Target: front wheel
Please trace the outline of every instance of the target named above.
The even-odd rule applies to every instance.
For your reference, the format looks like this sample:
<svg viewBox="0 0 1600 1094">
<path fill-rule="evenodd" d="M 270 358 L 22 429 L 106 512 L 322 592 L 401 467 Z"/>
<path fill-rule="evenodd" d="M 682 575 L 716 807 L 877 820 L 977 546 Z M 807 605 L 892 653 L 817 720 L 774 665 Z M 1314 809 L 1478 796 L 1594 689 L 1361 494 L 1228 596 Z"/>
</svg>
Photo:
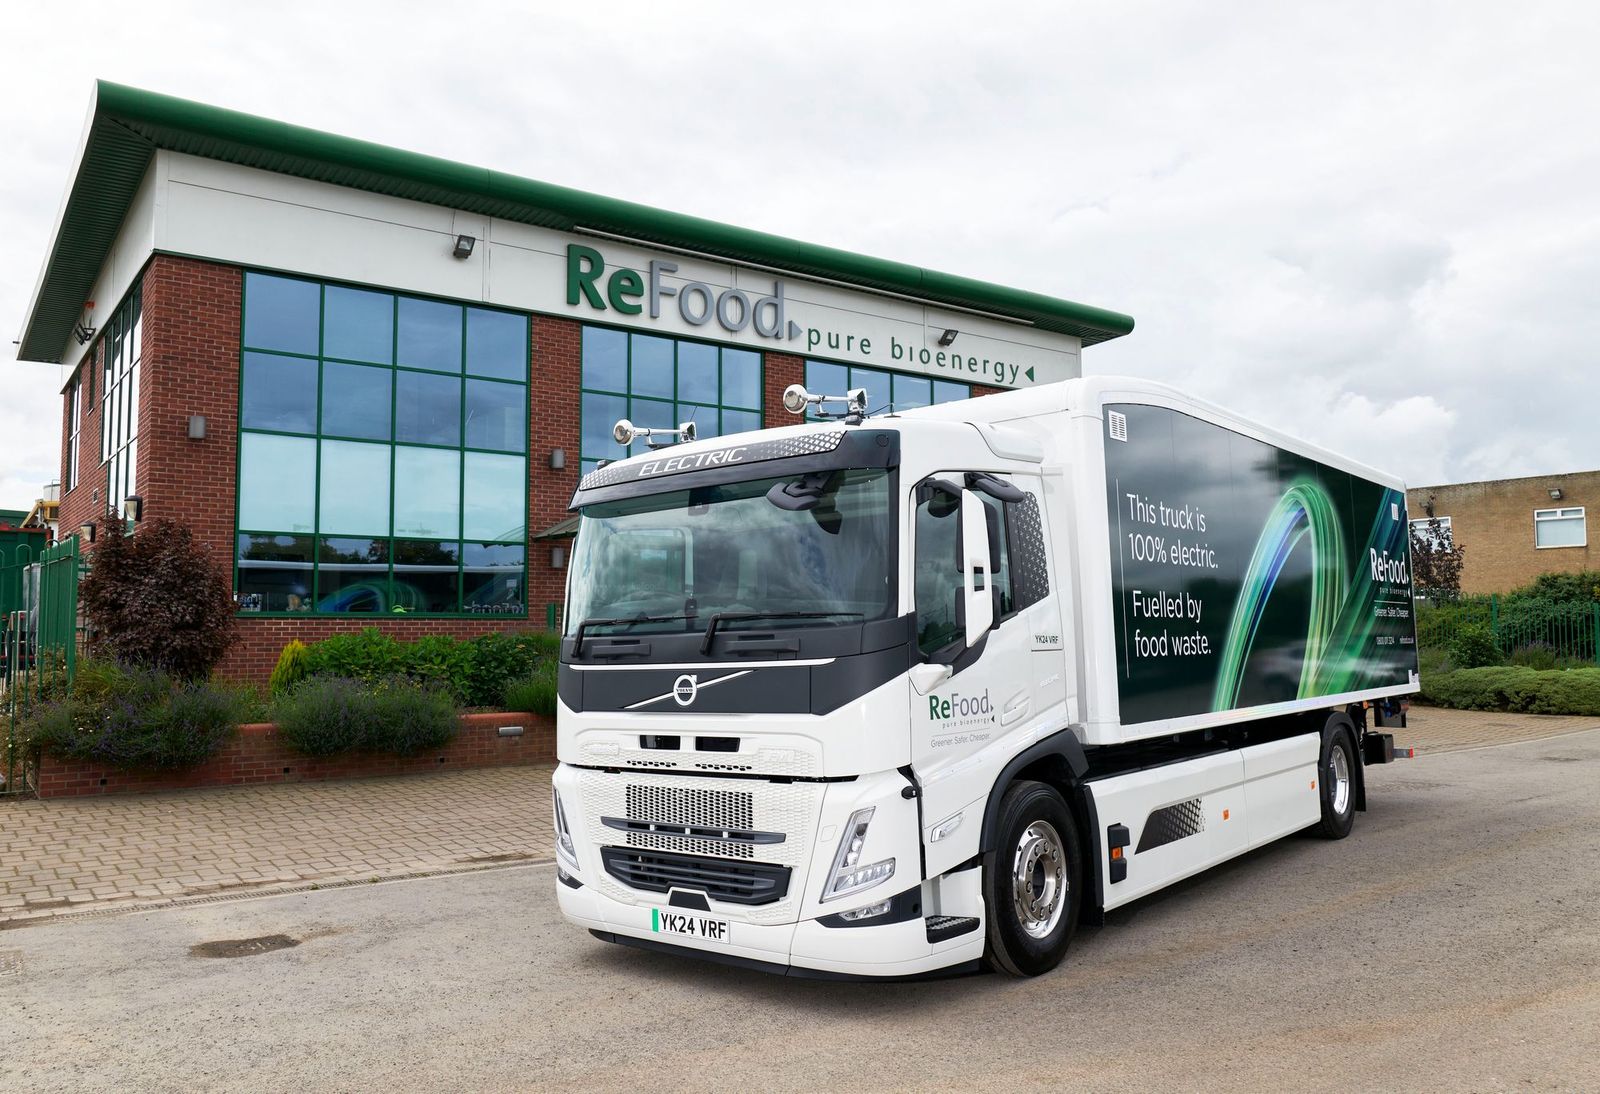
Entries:
<svg viewBox="0 0 1600 1094">
<path fill-rule="evenodd" d="M 1018 976 L 1035 976 L 1055 968 L 1063 959 L 1077 924 L 1081 902 L 1081 861 L 1078 834 L 1067 804 L 1056 790 L 1043 783 L 1024 781 L 1009 786 L 1002 799 L 997 820 L 995 848 L 984 856 L 984 892 L 987 920 L 986 957 L 993 968 Z"/>
<path fill-rule="evenodd" d="M 1319 833 L 1329 839 L 1343 839 L 1351 832 L 1354 823 L 1355 801 L 1354 769 L 1356 761 L 1353 744 L 1348 730 L 1340 728 L 1328 735 L 1324 743 L 1319 767 L 1321 818 L 1318 828 Z"/>
</svg>

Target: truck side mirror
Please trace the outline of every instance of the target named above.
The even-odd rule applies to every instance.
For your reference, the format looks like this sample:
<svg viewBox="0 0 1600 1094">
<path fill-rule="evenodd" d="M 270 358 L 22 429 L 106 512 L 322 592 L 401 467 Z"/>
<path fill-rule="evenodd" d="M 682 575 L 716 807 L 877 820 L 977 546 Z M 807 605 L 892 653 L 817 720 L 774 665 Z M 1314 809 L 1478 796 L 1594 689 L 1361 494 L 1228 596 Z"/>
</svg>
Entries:
<svg viewBox="0 0 1600 1094">
<path fill-rule="evenodd" d="M 965 641 L 968 648 L 977 645 L 994 623 L 993 570 L 987 506 L 975 492 L 963 489 L 961 493 L 960 521 Z"/>
</svg>

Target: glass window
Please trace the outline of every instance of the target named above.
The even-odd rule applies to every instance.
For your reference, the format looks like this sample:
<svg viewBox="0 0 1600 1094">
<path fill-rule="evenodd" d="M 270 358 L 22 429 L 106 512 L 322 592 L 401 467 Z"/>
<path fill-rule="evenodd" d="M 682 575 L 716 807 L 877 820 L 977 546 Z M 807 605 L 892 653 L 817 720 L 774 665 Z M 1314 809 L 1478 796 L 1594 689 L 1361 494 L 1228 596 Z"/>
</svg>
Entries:
<svg viewBox="0 0 1600 1094">
<path fill-rule="evenodd" d="M 464 565 L 463 606 L 467 612 L 522 613 L 525 603 L 525 550 L 521 544 L 494 544 L 469 542 L 465 544 Z"/>
<path fill-rule="evenodd" d="M 702 439 L 760 426 L 762 359 L 760 353 L 685 340 L 587 327 L 583 328 L 581 454 L 585 472 L 601 460 L 615 459 L 645 450 L 644 439 L 627 448 L 616 445 L 611 434 L 617 420 L 627 418 L 638 426 L 672 429 L 692 419 Z"/>
<path fill-rule="evenodd" d="M 462 306 L 401 296 L 398 305 L 398 364 L 404 367 L 455 373 L 461 372 L 462 349 L 463 311 Z"/>
<path fill-rule="evenodd" d="M 748 409 L 761 407 L 761 355 L 751 351 L 722 349 L 722 374 L 723 388 L 722 401 L 727 405 Z"/>
<path fill-rule="evenodd" d="M 475 308 L 466 308 L 466 372 L 472 375 L 496 377 L 521 381 L 526 379 L 528 370 L 528 321 L 524 315 Z"/>
<path fill-rule="evenodd" d="M 313 530 L 315 516 L 316 442 L 308 438 L 246 433 L 240 438 L 239 505 L 239 522 L 241 529 L 261 529 L 308 533 Z"/>
<path fill-rule="evenodd" d="M 328 286 L 325 291 L 323 341 L 323 356 L 387 364 L 393 361 L 393 318 L 395 299 L 393 295 L 337 286 Z"/>
<path fill-rule="evenodd" d="M 321 467 L 318 506 L 318 530 L 324 533 L 352 535 L 388 536 L 390 529 L 390 446 L 346 441 L 325 440 L 321 446 Z"/>
<path fill-rule="evenodd" d="M 322 433 L 327 435 L 385 440 L 390 438 L 391 383 L 393 372 L 387 369 L 327 362 L 323 366 L 322 395 Z"/>
<path fill-rule="evenodd" d="M 995 607 L 995 615 L 998 620 L 1009 616 L 1015 612 L 1015 600 L 1009 556 L 1008 529 L 1002 502 L 985 494 L 979 494 L 987 509 L 991 542 L 999 541 L 999 558 L 994 576 L 993 586 L 998 592 Z"/>
<path fill-rule="evenodd" d="M 395 451 L 395 481 L 403 487 L 395 492 L 394 534 L 418 537 L 453 538 L 459 535 L 461 454 L 458 450 L 396 446 Z"/>
<path fill-rule="evenodd" d="M 867 392 L 868 412 L 877 414 L 892 405 L 896 412 L 968 398 L 970 394 L 970 385 L 935 379 L 921 375 L 854 366 L 849 367 L 821 361 L 807 360 L 805 385 L 809 392 L 830 395 L 843 395 L 851 388 L 864 388 Z M 837 410 L 842 404 L 828 404 L 830 410 Z M 808 411 L 808 419 L 816 420 L 817 414 Z"/>
<path fill-rule="evenodd" d="M 524 457 L 468 452 L 464 454 L 463 537 L 486 541 L 523 540 L 526 534 L 527 477 Z"/>
<path fill-rule="evenodd" d="M 675 393 L 674 340 L 635 334 L 631 336 L 631 381 L 629 390 L 632 394 L 672 399 Z"/>
<path fill-rule="evenodd" d="M 471 448 L 482 448 L 519 452 L 525 450 L 525 428 L 527 413 L 525 385 L 479 380 L 466 380 L 465 446 Z"/>
<path fill-rule="evenodd" d="M 318 283 L 247 272 L 245 279 L 245 313 L 243 327 L 244 347 L 312 355 L 319 353 L 321 289 Z"/>
<path fill-rule="evenodd" d="M 932 382 L 929 378 L 896 373 L 892 379 L 892 398 L 895 411 L 901 411 L 931 405 L 932 401 Z"/>
<path fill-rule="evenodd" d="M 628 363 L 628 340 L 625 332 L 595 327 L 584 327 L 582 338 L 582 382 L 585 389 L 625 393 L 628 389 L 627 377 Z"/>
<path fill-rule="evenodd" d="M 751 411 L 725 410 L 722 415 L 722 434 L 729 434 L 755 430 L 761 428 L 761 417 L 759 413 Z"/>
<path fill-rule="evenodd" d="M 716 404 L 720 401 L 719 378 L 719 352 L 717 347 L 700 343 L 679 342 L 677 356 L 677 398 L 704 404 Z"/>
<path fill-rule="evenodd" d="M 454 612 L 459 610 L 460 545 L 455 542 L 397 539 L 393 546 L 393 579 L 390 610 L 410 612 Z"/>
<path fill-rule="evenodd" d="M 395 409 L 395 441 L 457 446 L 461 439 L 461 380 L 456 377 L 400 370 L 395 373 L 396 390 Z"/>
<path fill-rule="evenodd" d="M 324 537 L 319 543 L 317 573 L 317 609 L 322 612 L 339 613 L 372 613 L 388 611 L 390 602 L 388 587 L 388 543 L 387 539 Z"/>
<path fill-rule="evenodd" d="M 124 498 L 137 492 L 136 477 L 140 366 L 140 342 L 137 332 L 142 311 L 141 289 L 136 285 L 112 315 L 99 349 L 104 371 L 104 383 L 102 388 L 101 459 L 107 465 L 107 495 L 104 502 L 111 510 L 121 511 Z"/>
<path fill-rule="evenodd" d="M 238 536 L 238 604 L 241 611 L 305 611 L 311 607 L 313 590 L 312 536 L 244 535 Z"/>
<path fill-rule="evenodd" d="M 525 614 L 527 484 L 529 331 L 527 315 L 353 287 L 248 273 L 241 350 L 239 516 L 235 582 L 241 611 L 448 613 L 491 610 Z M 129 491 L 138 451 L 133 437 L 117 435 L 137 402 L 136 331 L 131 323 L 108 329 L 104 357 L 108 386 L 107 475 L 122 493 Z M 514 589 L 493 608 L 461 604 L 463 522 L 472 541 L 497 548 L 496 587 Z M 278 550 L 297 552 L 289 559 L 262 553 Z"/>
<path fill-rule="evenodd" d="M 915 516 L 915 538 L 914 573 L 918 646 L 924 655 L 931 655 L 960 638 L 961 631 L 957 624 L 959 604 L 963 595 L 962 575 L 958 565 L 959 501 L 941 493 L 935 493 L 930 499 L 918 505 Z"/>
<path fill-rule="evenodd" d="M 629 417 L 628 400 L 620 396 L 586 393 L 582 397 L 582 456 L 586 459 L 616 459 L 626 455 L 626 450 L 615 443 L 612 435 L 613 427 L 618 420 Z"/>
<path fill-rule="evenodd" d="M 1570 547 L 1586 547 L 1586 519 L 1584 506 L 1538 510 L 1534 512 L 1535 535 L 1535 545 L 1539 548 Z"/>
<path fill-rule="evenodd" d="M 243 370 L 241 400 L 241 426 L 245 428 L 304 433 L 314 431 L 317 407 L 317 362 L 313 359 L 252 352 L 243 354 Z"/>
</svg>

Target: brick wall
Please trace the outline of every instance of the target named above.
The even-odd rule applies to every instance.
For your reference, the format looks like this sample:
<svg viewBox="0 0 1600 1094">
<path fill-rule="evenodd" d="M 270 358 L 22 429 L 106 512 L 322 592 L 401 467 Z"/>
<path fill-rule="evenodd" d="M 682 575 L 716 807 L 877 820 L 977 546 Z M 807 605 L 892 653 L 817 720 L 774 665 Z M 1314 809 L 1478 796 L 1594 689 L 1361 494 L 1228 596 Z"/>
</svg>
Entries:
<svg viewBox="0 0 1600 1094">
<path fill-rule="evenodd" d="M 389 755 L 350 755 L 316 758 L 302 756 L 289 750 L 271 723 L 241 726 L 239 735 L 206 763 L 183 772 L 123 772 L 94 763 L 41 759 L 38 774 L 38 797 L 46 798 L 173 790 L 201 787 L 386 776 L 480 767 L 546 764 L 555 763 L 555 730 L 553 720 L 530 713 L 463 714 L 460 734 L 444 748 L 405 758 Z M 502 737 L 500 727 L 522 726 L 521 736 Z"/>
<path fill-rule="evenodd" d="M 1541 573 L 1600 570 L 1600 549 L 1595 522 L 1600 515 L 1600 470 L 1577 473 L 1415 488 L 1407 491 L 1408 514 L 1413 521 L 1427 518 L 1431 504 L 1433 515 L 1451 518 L 1453 539 L 1464 548 L 1462 591 L 1466 593 L 1502 593 L 1527 584 Z M 1587 523 L 1588 547 L 1535 548 L 1533 512 L 1537 509 L 1584 507 Z M 1552 488 L 1561 490 L 1561 500 L 1550 498 Z"/>
<path fill-rule="evenodd" d="M 581 366 L 581 322 L 534 315 L 532 322 L 531 436 L 529 449 L 530 513 L 529 535 L 535 535 L 568 516 L 567 507 L 579 481 L 581 467 L 579 410 Z M 551 567 L 551 543 L 537 542 L 529 544 L 529 614 L 542 625 L 547 604 L 564 601 L 566 569 Z M 550 467 L 551 450 L 561 447 L 566 455 L 566 469 L 557 471 Z M 560 541 L 560 546 L 570 550 L 570 541 Z"/>
<path fill-rule="evenodd" d="M 804 384 L 804 358 L 796 355 L 768 352 L 764 356 L 763 381 L 763 425 L 769 428 L 799 424 L 800 419 L 784 410 L 782 403 L 782 393 L 790 384 Z"/>
</svg>

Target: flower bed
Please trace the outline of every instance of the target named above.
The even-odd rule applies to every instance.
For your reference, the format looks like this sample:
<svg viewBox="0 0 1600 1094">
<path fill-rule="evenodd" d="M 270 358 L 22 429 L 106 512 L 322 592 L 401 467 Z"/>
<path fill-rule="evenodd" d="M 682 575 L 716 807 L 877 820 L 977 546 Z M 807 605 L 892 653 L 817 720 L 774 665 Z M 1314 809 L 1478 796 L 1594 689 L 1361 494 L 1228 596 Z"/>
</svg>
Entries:
<svg viewBox="0 0 1600 1094">
<path fill-rule="evenodd" d="M 276 726 L 270 723 L 247 724 L 211 758 L 188 770 L 148 771 L 119 770 L 100 763 L 42 757 L 38 772 L 38 797 L 51 798 L 130 792 L 150 792 L 190 788 L 384 776 L 484 767 L 555 763 L 555 720 L 530 713 L 462 714 L 460 734 L 444 746 L 412 755 L 346 753 L 322 757 L 308 757 L 289 750 Z M 503 736 L 501 730 L 520 726 L 521 734 Z"/>
</svg>

